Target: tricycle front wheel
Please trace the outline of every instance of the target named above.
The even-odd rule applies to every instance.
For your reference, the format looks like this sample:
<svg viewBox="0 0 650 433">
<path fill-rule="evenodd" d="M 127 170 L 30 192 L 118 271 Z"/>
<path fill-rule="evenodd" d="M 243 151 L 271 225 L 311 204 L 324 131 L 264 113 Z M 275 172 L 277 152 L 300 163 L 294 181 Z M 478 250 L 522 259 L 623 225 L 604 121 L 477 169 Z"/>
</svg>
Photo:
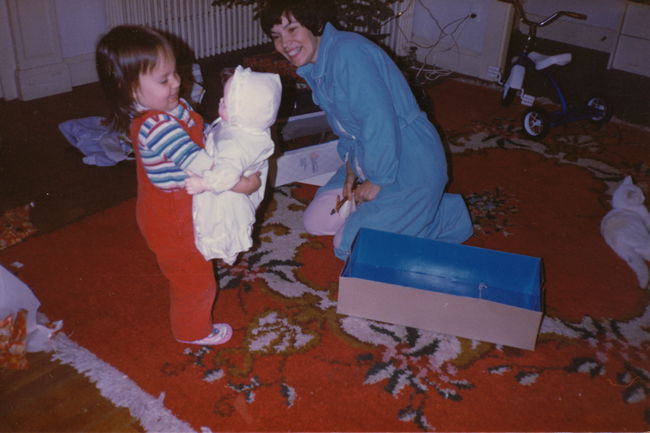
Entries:
<svg viewBox="0 0 650 433">
<path fill-rule="evenodd" d="M 539 140 L 545 137 L 548 133 L 550 129 L 548 113 L 544 109 L 533 107 L 527 110 L 522 117 L 522 124 L 525 135 L 535 140 Z"/>
</svg>

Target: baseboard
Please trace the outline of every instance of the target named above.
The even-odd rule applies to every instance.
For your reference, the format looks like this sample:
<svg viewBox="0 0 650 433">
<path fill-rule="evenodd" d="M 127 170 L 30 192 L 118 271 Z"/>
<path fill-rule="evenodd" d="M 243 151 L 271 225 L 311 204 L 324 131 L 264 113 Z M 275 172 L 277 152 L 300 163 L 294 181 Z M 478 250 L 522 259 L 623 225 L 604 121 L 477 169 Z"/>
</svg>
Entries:
<svg viewBox="0 0 650 433">
<path fill-rule="evenodd" d="M 25 101 L 71 91 L 72 87 L 86 84 L 98 81 L 98 76 L 96 71 L 94 53 L 90 53 L 64 59 L 63 63 L 51 64 L 23 70 L 16 71 L 17 82 L 20 99 Z"/>
<path fill-rule="evenodd" d="M 21 70 L 19 69 L 16 73 L 18 88 L 21 100 L 25 101 L 66 92 L 72 90 L 72 86 L 68 67 L 62 63 L 58 63 Z"/>
<path fill-rule="evenodd" d="M 95 57 L 94 53 L 89 53 L 64 59 L 65 64 L 68 66 L 72 86 L 77 86 L 95 82 L 98 81 L 95 62 Z"/>
</svg>

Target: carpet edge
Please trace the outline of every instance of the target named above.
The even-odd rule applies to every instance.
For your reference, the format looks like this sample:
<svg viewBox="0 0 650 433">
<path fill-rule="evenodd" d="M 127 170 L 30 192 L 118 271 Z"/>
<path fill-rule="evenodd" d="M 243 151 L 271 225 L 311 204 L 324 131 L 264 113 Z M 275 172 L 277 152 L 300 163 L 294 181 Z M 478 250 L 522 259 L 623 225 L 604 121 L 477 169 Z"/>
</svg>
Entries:
<svg viewBox="0 0 650 433">
<path fill-rule="evenodd" d="M 126 375 L 73 341 L 61 332 L 53 340 L 53 351 L 52 358 L 70 366 L 85 376 L 97 387 L 101 395 L 117 406 L 128 408 L 132 416 L 138 420 L 143 428 L 148 432 L 162 432 L 167 431 L 197 433 L 188 423 L 177 418 L 169 409 L 164 406 L 164 392 L 159 398 L 155 398 L 143 390 L 132 380 Z"/>
</svg>

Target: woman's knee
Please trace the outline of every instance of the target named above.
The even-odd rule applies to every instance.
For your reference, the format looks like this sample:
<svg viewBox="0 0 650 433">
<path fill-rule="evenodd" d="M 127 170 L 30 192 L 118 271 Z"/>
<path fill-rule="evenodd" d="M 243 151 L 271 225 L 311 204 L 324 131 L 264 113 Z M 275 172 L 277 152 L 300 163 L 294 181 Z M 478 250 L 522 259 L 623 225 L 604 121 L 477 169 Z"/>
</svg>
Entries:
<svg viewBox="0 0 650 433">
<path fill-rule="evenodd" d="M 311 234 L 316 235 L 334 235 L 345 222 L 345 219 L 336 213 L 332 214 L 332 210 L 336 203 L 336 196 L 341 194 L 339 190 L 338 195 L 335 189 L 318 194 L 308 206 L 305 211 L 303 217 L 303 224 L 306 231 Z"/>
<path fill-rule="evenodd" d="M 320 234 L 316 232 L 320 231 L 319 216 L 319 212 L 313 210 L 309 205 L 305 211 L 303 215 L 303 224 L 305 229 L 307 233 L 312 234 Z"/>
</svg>

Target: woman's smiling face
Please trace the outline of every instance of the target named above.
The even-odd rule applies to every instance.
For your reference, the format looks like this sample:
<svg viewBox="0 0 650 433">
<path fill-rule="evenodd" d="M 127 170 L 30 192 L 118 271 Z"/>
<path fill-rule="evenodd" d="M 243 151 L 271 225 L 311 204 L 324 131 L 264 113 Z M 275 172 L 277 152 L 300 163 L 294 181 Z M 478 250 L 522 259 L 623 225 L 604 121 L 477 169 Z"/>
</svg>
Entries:
<svg viewBox="0 0 650 433">
<path fill-rule="evenodd" d="M 320 41 L 320 36 L 315 36 L 309 29 L 305 27 L 291 15 L 284 14 L 281 18 L 281 22 L 273 26 L 271 30 L 271 36 L 276 50 L 281 54 L 292 64 L 297 67 L 303 66 L 308 63 L 315 63 L 317 58 Z"/>
</svg>

